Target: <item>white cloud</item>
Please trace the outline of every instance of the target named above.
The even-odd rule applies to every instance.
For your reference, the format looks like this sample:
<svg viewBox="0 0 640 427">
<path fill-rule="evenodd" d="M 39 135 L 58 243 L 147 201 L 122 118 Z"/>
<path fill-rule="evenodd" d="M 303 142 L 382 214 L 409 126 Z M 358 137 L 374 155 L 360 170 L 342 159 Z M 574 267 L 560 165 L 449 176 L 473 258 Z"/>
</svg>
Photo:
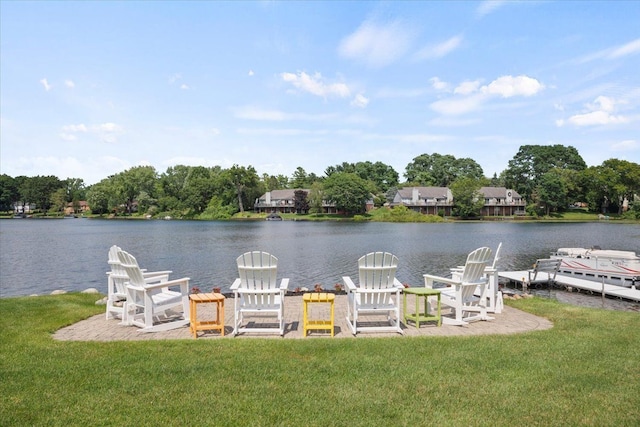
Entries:
<svg viewBox="0 0 640 427">
<path fill-rule="evenodd" d="M 556 125 L 560 127 L 567 123 L 577 126 L 588 126 L 609 125 L 626 123 L 631 121 L 629 117 L 614 114 L 617 109 L 617 105 L 627 103 L 624 101 L 619 101 L 607 96 L 599 96 L 591 103 L 585 104 L 585 112 L 573 115 L 566 120 L 557 120 Z"/>
<path fill-rule="evenodd" d="M 480 86 L 480 80 L 477 80 L 473 81 L 467 81 L 463 82 L 457 86 L 454 90 L 454 94 L 456 94 L 467 95 L 472 93 L 477 92 Z"/>
<path fill-rule="evenodd" d="M 45 90 L 47 92 L 51 90 L 52 86 L 49 84 L 47 79 L 45 78 L 44 78 L 39 81 L 43 86 Z"/>
<path fill-rule="evenodd" d="M 267 110 L 252 106 L 247 106 L 234 109 L 234 116 L 241 119 L 263 121 L 287 121 L 291 120 L 314 121 L 320 121 L 334 119 L 336 115 L 326 114 L 322 114 L 316 115 L 300 113 L 288 113 L 277 110 Z"/>
<path fill-rule="evenodd" d="M 522 96 L 526 97 L 534 95 L 544 89 L 544 85 L 536 79 L 522 75 L 517 77 L 509 76 L 503 76 L 484 86 L 480 86 L 480 81 L 466 81 L 457 86 L 454 90 L 454 96 L 436 101 L 429 105 L 431 109 L 443 115 L 458 115 L 468 113 L 477 110 L 486 102 L 494 97 L 509 98 L 517 96 Z"/>
<path fill-rule="evenodd" d="M 314 75 L 310 75 L 304 72 L 300 72 L 296 74 L 286 72 L 281 74 L 282 80 L 305 92 L 325 98 L 331 96 L 346 97 L 350 96 L 350 89 L 345 83 L 325 83 L 320 73 L 315 73 Z"/>
<path fill-rule="evenodd" d="M 340 43 L 338 47 L 338 53 L 344 57 L 361 61 L 370 66 L 377 67 L 382 67 L 392 63 L 404 55 L 408 50 L 414 36 L 412 32 L 405 27 L 407 26 L 399 21 L 395 21 L 387 24 L 378 24 L 370 21 L 366 21 L 353 33 L 344 38 Z"/>
<path fill-rule="evenodd" d="M 572 116 L 568 119 L 568 122 L 577 126 L 585 126 L 602 125 L 626 123 L 629 120 L 623 116 L 619 115 L 618 116 L 610 114 L 605 111 L 595 111 L 583 114 L 579 114 Z"/>
<path fill-rule="evenodd" d="M 477 17 L 482 17 L 496 10 L 506 4 L 506 0 L 486 0 L 481 3 L 476 10 Z"/>
<path fill-rule="evenodd" d="M 614 144 L 611 146 L 612 150 L 617 151 L 634 151 L 638 149 L 640 149 L 640 142 L 635 140 L 624 140 Z"/>
<path fill-rule="evenodd" d="M 440 100 L 430 104 L 430 108 L 439 114 L 448 115 L 458 115 L 468 113 L 478 109 L 486 98 L 483 94 L 475 94 L 467 97 L 457 97 Z"/>
<path fill-rule="evenodd" d="M 75 87 L 75 83 L 71 80 L 67 80 L 69 79 L 65 80 L 65 83 L 64 83 L 67 88 L 71 88 L 71 89 Z"/>
<path fill-rule="evenodd" d="M 85 124 L 80 124 L 78 125 L 66 125 L 61 128 L 65 132 L 87 132 L 88 130 Z"/>
<path fill-rule="evenodd" d="M 253 70 L 249 70 L 248 75 L 248 76 L 252 76 L 254 75 L 254 71 Z"/>
<path fill-rule="evenodd" d="M 493 81 L 488 85 L 482 87 L 483 93 L 498 95 L 502 96 L 504 98 L 508 98 L 519 95 L 524 96 L 532 96 L 544 89 L 544 85 L 537 80 L 523 75 L 514 77 L 509 75 L 507 76 L 503 76 Z"/>
<path fill-rule="evenodd" d="M 440 91 L 447 91 L 449 88 L 449 84 L 446 82 L 442 81 L 437 77 L 432 77 L 429 81 L 432 85 L 433 88 Z"/>
<path fill-rule="evenodd" d="M 353 100 L 351 102 L 351 106 L 359 107 L 360 108 L 364 108 L 368 105 L 369 101 L 369 99 L 365 97 L 365 96 L 361 94 L 357 94 Z"/>
<path fill-rule="evenodd" d="M 579 63 L 584 63 L 599 59 L 612 60 L 626 56 L 640 53 L 640 39 L 636 39 L 624 44 L 608 48 L 588 54 L 576 60 Z"/>
<path fill-rule="evenodd" d="M 628 55 L 635 54 L 640 52 L 640 38 L 618 47 L 613 48 L 612 52 L 607 56 L 612 59 L 613 59 Z"/>
<path fill-rule="evenodd" d="M 60 138 L 66 141 L 74 141 L 78 140 L 77 133 L 87 133 L 97 135 L 102 141 L 110 143 L 118 142 L 117 141 L 116 135 L 123 131 L 122 127 L 114 123 L 105 123 L 101 124 L 88 126 L 84 124 L 70 125 L 66 125 L 62 127 L 62 132 L 59 134 Z"/>
<path fill-rule="evenodd" d="M 603 111 L 610 112 L 614 111 L 615 106 L 616 102 L 611 98 L 603 96 L 599 96 L 595 99 L 593 104 L 587 104 L 587 108 L 593 111 Z"/>
<path fill-rule="evenodd" d="M 459 47 L 463 39 L 462 35 L 457 35 L 439 44 L 425 47 L 423 48 L 415 54 L 415 59 L 422 60 L 427 59 L 440 58 L 448 54 L 453 51 Z"/>
<path fill-rule="evenodd" d="M 191 88 L 186 84 L 181 84 L 180 89 L 184 90 L 188 90 Z"/>
</svg>

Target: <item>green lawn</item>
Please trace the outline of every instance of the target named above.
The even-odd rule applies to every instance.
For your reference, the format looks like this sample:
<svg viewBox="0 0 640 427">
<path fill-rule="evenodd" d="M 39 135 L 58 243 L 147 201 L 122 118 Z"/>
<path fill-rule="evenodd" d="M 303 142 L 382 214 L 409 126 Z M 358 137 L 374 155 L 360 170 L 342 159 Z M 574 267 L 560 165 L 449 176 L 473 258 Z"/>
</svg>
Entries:
<svg viewBox="0 0 640 427">
<path fill-rule="evenodd" d="M 0 426 L 189 425 L 298 426 L 443 425 L 468 426 L 602 425 L 637 426 L 640 419 L 640 375 L 637 368 L 640 351 L 640 314 L 580 308 L 538 298 L 508 302 L 513 306 L 551 319 L 555 325 L 551 330 L 508 336 L 324 339 L 297 340 L 267 339 L 227 339 L 118 342 L 57 342 L 51 336 L 52 331 L 104 310 L 94 305 L 96 295 L 69 294 L 65 295 L 0 299 Z"/>
</svg>

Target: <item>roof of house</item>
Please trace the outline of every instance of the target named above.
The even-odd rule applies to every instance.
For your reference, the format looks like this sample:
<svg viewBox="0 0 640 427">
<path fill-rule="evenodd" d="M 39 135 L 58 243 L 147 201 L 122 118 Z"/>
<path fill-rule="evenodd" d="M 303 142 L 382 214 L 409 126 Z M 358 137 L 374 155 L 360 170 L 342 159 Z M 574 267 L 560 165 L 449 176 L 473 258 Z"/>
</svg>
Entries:
<svg viewBox="0 0 640 427">
<path fill-rule="evenodd" d="M 485 198 L 503 198 L 507 197 L 507 192 L 509 191 L 513 194 L 510 195 L 515 198 L 519 198 L 521 197 L 515 190 L 507 189 L 504 187 L 481 187 L 479 192 L 483 194 Z"/>
<path fill-rule="evenodd" d="M 424 199 L 431 198 L 429 199 L 440 198 L 446 198 L 449 190 L 447 187 L 404 187 L 406 188 L 399 189 L 398 192 L 403 199 L 411 199 L 413 196 L 413 189 L 416 188 L 419 194 L 419 198 Z"/>
<path fill-rule="evenodd" d="M 283 200 L 294 199 L 294 192 L 300 190 L 308 192 L 311 190 L 305 189 L 282 189 L 280 190 L 271 190 L 270 195 L 271 200 Z M 266 192 L 260 198 L 260 200 L 266 200 Z"/>
</svg>

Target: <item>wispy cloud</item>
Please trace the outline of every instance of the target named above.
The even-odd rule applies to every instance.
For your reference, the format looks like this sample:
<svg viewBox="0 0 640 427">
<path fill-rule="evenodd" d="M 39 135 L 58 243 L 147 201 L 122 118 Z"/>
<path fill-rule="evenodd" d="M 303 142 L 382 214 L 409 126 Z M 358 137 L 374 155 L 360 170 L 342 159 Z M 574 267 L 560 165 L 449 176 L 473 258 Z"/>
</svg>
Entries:
<svg viewBox="0 0 640 427">
<path fill-rule="evenodd" d="M 640 150 L 640 142 L 636 140 L 624 140 L 617 143 L 615 143 L 611 146 L 612 150 L 617 151 L 631 151 Z"/>
<path fill-rule="evenodd" d="M 93 134 L 98 136 L 102 142 L 113 143 L 117 142 L 117 135 L 123 132 L 122 126 L 109 122 L 100 124 L 88 126 L 84 124 L 75 124 L 63 126 L 59 135 L 62 140 L 69 141 L 76 141 L 78 138 L 78 134 Z"/>
<path fill-rule="evenodd" d="M 620 45 L 614 46 L 595 52 L 586 55 L 577 59 L 577 63 L 585 63 L 600 59 L 605 60 L 615 60 L 627 56 L 640 53 L 640 37 L 627 43 Z"/>
<path fill-rule="evenodd" d="M 43 78 L 39 81 L 47 92 L 51 90 L 52 87 L 48 82 L 47 78 Z"/>
<path fill-rule="evenodd" d="M 64 83 L 67 88 L 73 89 L 75 87 L 75 83 L 71 80 L 67 79 Z"/>
<path fill-rule="evenodd" d="M 421 49 L 414 55 L 414 59 L 419 60 L 431 59 L 435 59 L 440 58 L 450 53 L 458 48 L 461 44 L 463 40 L 463 35 L 456 35 L 441 43 L 427 46 Z"/>
<path fill-rule="evenodd" d="M 487 0 L 482 2 L 481 2 L 479 6 L 477 7 L 476 12 L 477 17 L 481 18 L 493 12 L 506 4 L 508 2 L 505 0 Z"/>
<path fill-rule="evenodd" d="M 357 94 L 351 102 L 351 106 L 362 108 L 364 108 L 368 105 L 369 101 L 369 99 L 365 97 L 365 96 L 361 94 Z"/>
<path fill-rule="evenodd" d="M 234 117 L 247 120 L 268 121 L 290 121 L 294 120 L 307 121 L 320 121 L 324 120 L 335 119 L 336 116 L 332 114 L 319 114 L 317 115 L 301 113 L 288 113 L 283 111 L 270 109 L 265 109 L 253 106 L 246 106 L 233 109 Z"/>
<path fill-rule="evenodd" d="M 317 73 L 310 75 L 304 72 L 293 73 L 285 72 L 280 75 L 283 81 L 289 83 L 301 91 L 325 98 L 333 96 L 342 97 L 349 97 L 351 92 L 348 86 L 344 83 L 326 83 L 321 74 Z"/>
<path fill-rule="evenodd" d="M 406 54 L 410 47 L 414 38 L 414 34 L 405 24 L 397 20 L 383 25 L 372 21 L 366 21 L 354 32 L 346 37 L 339 43 L 338 52 L 343 57 L 363 62 L 368 65 L 374 67 L 384 67 L 394 62 Z"/>
</svg>

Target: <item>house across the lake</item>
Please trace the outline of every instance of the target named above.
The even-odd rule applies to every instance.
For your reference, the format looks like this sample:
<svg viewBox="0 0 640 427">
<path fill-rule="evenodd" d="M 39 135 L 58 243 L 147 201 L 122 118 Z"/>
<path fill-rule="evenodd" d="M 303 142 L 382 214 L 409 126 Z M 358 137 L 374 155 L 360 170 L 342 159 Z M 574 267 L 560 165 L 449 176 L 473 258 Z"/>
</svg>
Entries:
<svg viewBox="0 0 640 427">
<path fill-rule="evenodd" d="M 451 216 L 455 203 L 451 190 L 447 187 L 407 187 L 398 189 L 390 205 L 391 208 L 402 205 L 417 212 L 425 214 Z M 520 195 L 514 190 L 503 187 L 481 187 L 478 192 L 484 197 L 484 206 L 481 212 L 481 216 L 511 216 L 524 214 L 526 203 Z M 296 213 L 295 196 L 295 191 L 303 191 L 309 194 L 310 189 L 287 189 L 283 190 L 273 190 L 265 193 L 255 201 L 254 208 L 255 213 Z M 339 213 L 334 205 L 323 200 L 323 213 Z M 367 205 L 367 211 L 373 207 L 371 200 Z"/>
</svg>

